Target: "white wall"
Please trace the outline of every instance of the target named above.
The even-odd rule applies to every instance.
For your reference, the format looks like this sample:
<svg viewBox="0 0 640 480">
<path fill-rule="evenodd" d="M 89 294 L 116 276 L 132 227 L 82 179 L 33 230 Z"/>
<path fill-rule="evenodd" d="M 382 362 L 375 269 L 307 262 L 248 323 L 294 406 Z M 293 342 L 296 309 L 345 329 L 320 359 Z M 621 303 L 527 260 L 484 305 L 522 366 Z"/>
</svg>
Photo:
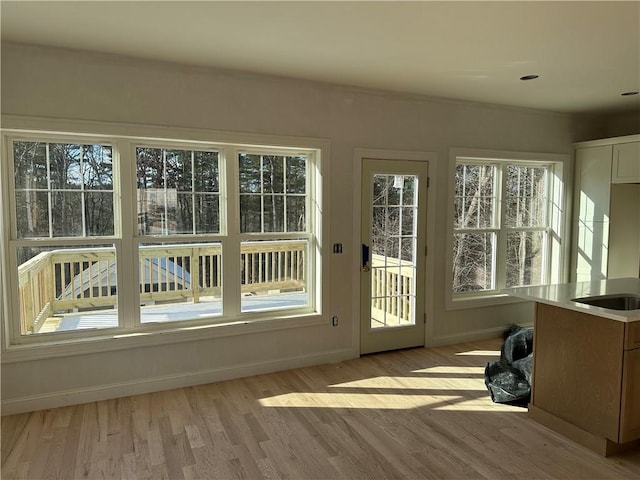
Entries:
<svg viewBox="0 0 640 480">
<path fill-rule="evenodd" d="M 357 296 L 352 284 L 354 212 L 344 206 L 352 205 L 354 148 L 427 151 L 437 153 L 437 174 L 436 231 L 447 232 L 448 148 L 454 147 L 570 154 L 573 141 L 595 135 L 590 122 L 566 115 L 376 92 L 315 83 L 198 68 L 103 55 L 9 44 L 2 44 L 2 114 L 93 120 L 325 138 L 331 140 L 330 219 L 331 241 L 345 244 L 345 254 L 332 256 L 330 264 L 330 311 L 323 325 L 167 345 L 2 364 L 3 413 L 45 407 L 207 381 L 313 363 L 333 361 L 353 356 L 359 342 L 351 322 L 352 302 Z M 430 254 L 435 257 L 433 318 L 429 318 L 430 344 L 451 343 L 495 334 L 508 324 L 532 321 L 532 304 L 445 311 L 446 235 L 438 234 Z M 330 327 L 329 314 L 337 314 L 341 320 L 339 327 Z"/>
</svg>

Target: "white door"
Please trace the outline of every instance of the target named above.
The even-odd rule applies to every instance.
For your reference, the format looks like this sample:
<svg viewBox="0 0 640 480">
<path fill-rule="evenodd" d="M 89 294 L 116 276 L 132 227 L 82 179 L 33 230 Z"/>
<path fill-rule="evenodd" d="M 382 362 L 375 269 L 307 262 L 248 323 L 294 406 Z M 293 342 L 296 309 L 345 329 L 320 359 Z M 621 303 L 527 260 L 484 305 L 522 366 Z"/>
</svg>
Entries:
<svg viewBox="0 0 640 480">
<path fill-rule="evenodd" d="M 425 345 L 425 292 L 427 191 L 428 163 L 423 161 L 412 161 L 364 159 L 362 167 L 361 284 L 361 342 L 360 350 L 362 354 Z"/>
</svg>

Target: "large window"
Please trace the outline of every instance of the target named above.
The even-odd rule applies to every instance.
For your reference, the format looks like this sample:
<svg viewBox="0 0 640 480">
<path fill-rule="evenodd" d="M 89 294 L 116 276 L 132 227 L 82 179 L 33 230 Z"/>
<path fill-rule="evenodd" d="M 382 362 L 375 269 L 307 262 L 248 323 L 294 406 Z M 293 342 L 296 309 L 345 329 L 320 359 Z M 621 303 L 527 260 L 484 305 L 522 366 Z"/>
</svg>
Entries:
<svg viewBox="0 0 640 480">
<path fill-rule="evenodd" d="M 204 326 L 275 318 L 319 312 L 321 306 L 319 233 L 320 220 L 320 148 L 245 146 L 241 143 L 163 140 L 105 135 L 69 135 L 3 131 L 2 196 L 11 206 L 9 218 L 4 220 L 2 237 L 6 243 L 11 318 L 16 318 L 6 331 L 11 343 L 28 343 L 59 339 L 93 338 L 97 335 L 149 333 L 182 325 Z"/>
<path fill-rule="evenodd" d="M 451 268 L 453 299 L 493 295 L 508 287 L 545 284 L 559 275 L 559 269 L 552 267 L 553 249 L 557 249 L 561 234 L 557 217 L 559 209 L 558 188 L 560 181 L 558 171 L 560 165 L 545 161 L 463 157 L 456 156 L 453 178 L 454 195 L 453 202 Z"/>
</svg>

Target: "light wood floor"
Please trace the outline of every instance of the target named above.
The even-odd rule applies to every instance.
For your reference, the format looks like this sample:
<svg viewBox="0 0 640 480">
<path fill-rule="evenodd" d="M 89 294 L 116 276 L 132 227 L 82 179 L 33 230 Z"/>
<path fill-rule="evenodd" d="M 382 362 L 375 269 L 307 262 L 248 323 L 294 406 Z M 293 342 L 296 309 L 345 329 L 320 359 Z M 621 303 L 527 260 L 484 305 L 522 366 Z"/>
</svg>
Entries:
<svg viewBox="0 0 640 480">
<path fill-rule="evenodd" d="M 524 409 L 492 404 L 483 383 L 483 366 L 497 357 L 500 339 L 448 347 L 416 349 L 373 355 L 341 363 L 312 367 L 224 382 L 11 416 L 2 418 L 2 479 L 78 478 L 185 479 L 286 478 L 290 479 L 477 478 L 500 479 L 640 479 L 640 451 L 610 458 L 601 457 L 529 420 Z"/>
</svg>

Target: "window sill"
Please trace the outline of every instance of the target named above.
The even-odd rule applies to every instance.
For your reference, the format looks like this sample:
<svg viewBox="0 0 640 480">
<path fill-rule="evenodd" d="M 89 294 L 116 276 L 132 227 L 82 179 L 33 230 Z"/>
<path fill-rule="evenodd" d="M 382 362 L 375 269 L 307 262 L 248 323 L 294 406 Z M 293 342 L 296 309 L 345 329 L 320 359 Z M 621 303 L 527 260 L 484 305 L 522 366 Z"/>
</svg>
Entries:
<svg viewBox="0 0 640 480">
<path fill-rule="evenodd" d="M 466 296 L 462 298 L 453 298 L 450 296 L 447 300 L 446 310 L 457 310 L 483 307 L 487 307 L 523 303 L 524 300 L 505 294 L 496 293 L 491 295 L 484 295 Z"/>
<path fill-rule="evenodd" d="M 174 326 L 166 329 L 143 332 L 137 332 L 113 334 L 77 339 L 53 339 L 35 343 L 11 345 L 3 350 L 2 359 L 2 364 L 95 353 L 186 342 L 273 331 L 325 324 L 325 318 L 319 313 L 309 313 L 289 317 L 271 318 L 257 318 L 238 320 L 234 320 L 224 323 L 201 325 Z"/>
</svg>

